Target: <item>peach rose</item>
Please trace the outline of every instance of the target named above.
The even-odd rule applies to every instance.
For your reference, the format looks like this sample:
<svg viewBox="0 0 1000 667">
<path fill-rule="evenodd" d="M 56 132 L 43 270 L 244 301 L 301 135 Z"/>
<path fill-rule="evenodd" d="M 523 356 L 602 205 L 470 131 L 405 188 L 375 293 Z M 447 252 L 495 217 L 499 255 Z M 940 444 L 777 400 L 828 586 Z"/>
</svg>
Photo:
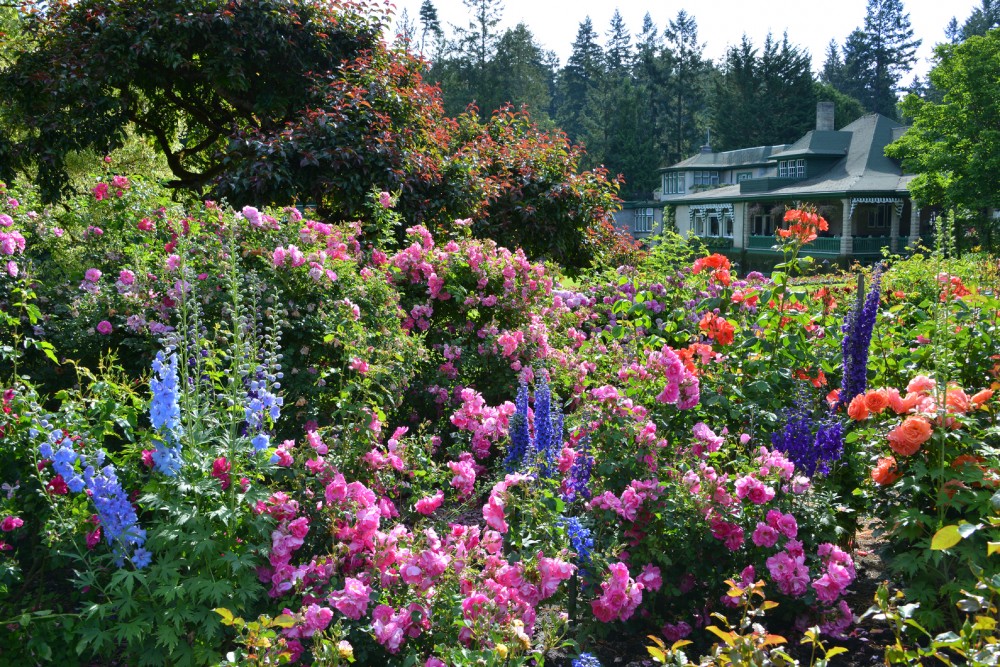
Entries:
<svg viewBox="0 0 1000 667">
<path fill-rule="evenodd" d="M 896 468 L 896 461 L 893 456 L 879 458 L 876 466 L 871 472 L 871 477 L 875 483 L 884 486 L 892 484 L 900 478 L 901 474 Z"/>
<path fill-rule="evenodd" d="M 907 392 L 922 394 L 928 393 L 936 387 L 936 382 L 924 375 L 919 375 L 914 377 L 907 386 Z"/>
<path fill-rule="evenodd" d="M 870 413 L 879 414 L 889 406 L 889 398 L 884 389 L 867 392 L 865 396 L 865 406 Z"/>
<path fill-rule="evenodd" d="M 990 389 L 984 389 L 973 395 L 970 400 L 975 407 L 980 407 L 994 396 L 994 391 Z"/>
<path fill-rule="evenodd" d="M 888 388 L 884 390 L 888 399 L 889 408 L 893 410 L 898 415 L 906 411 L 903 408 L 903 399 L 898 390 L 894 388 Z"/>
<path fill-rule="evenodd" d="M 951 411 L 957 414 L 964 414 L 969 411 L 971 405 L 970 400 L 966 393 L 960 388 L 952 388 L 947 391 L 946 398 L 946 404 Z"/>
<path fill-rule="evenodd" d="M 849 417 L 857 421 L 865 420 L 869 415 L 869 411 L 866 405 L 865 397 L 863 394 L 859 394 L 852 399 L 847 410 Z"/>
<path fill-rule="evenodd" d="M 930 438 L 933 430 L 931 425 L 925 418 L 918 416 L 910 416 L 889 433 L 888 440 L 893 451 L 903 456 L 911 456 L 919 450 L 921 445 Z"/>
</svg>

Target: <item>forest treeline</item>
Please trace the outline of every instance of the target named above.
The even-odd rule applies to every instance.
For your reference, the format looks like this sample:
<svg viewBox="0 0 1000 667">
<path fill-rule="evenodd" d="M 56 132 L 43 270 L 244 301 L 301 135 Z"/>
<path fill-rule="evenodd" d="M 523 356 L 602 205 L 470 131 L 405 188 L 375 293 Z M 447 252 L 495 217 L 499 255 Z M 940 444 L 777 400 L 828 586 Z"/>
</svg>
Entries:
<svg viewBox="0 0 1000 667">
<path fill-rule="evenodd" d="M 571 140 L 585 145 L 590 168 L 601 165 L 624 178 L 621 194 L 625 199 L 646 196 L 659 185 L 655 167 L 672 164 L 697 151 L 707 140 L 715 150 L 792 142 L 814 126 L 816 101 L 833 100 L 838 128 L 871 111 L 899 119 L 898 95 L 909 91 L 931 99 L 936 95 L 930 83 L 910 75 L 921 40 L 916 38 L 902 0 L 869 0 L 866 13 L 842 43 L 832 40 L 826 48 L 824 63 L 819 72 L 813 72 L 810 52 L 790 35 L 769 35 L 759 44 L 745 36 L 717 62 L 705 57 L 706 42 L 699 33 L 696 17 L 682 9 L 664 25 L 657 25 L 648 12 L 637 32 L 616 12 L 603 30 L 588 17 L 580 23 L 568 60 L 562 65 L 555 53 L 542 46 L 524 23 L 503 29 L 503 0 L 463 0 L 469 19 L 467 25 L 444 25 L 432 0 L 424 0 L 416 18 L 404 11 L 397 19 L 397 37 L 427 60 L 426 78 L 440 85 L 448 114 L 454 116 L 474 104 L 485 119 L 503 105 L 526 106 L 540 125 L 563 129 Z M 962 23 L 956 18 L 942 28 L 943 41 L 956 43 L 1000 25 L 1000 0 L 984 0 Z"/>
</svg>

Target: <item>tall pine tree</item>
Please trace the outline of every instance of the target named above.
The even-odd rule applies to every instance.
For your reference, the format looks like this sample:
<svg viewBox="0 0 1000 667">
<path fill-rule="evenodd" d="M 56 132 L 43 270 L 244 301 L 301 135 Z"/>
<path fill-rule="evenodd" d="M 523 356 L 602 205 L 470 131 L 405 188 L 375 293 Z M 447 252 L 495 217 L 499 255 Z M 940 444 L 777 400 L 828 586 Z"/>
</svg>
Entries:
<svg viewBox="0 0 1000 667">
<path fill-rule="evenodd" d="M 702 140 L 702 132 L 708 110 L 708 87 L 710 83 L 711 63 L 703 58 L 704 44 L 699 41 L 696 19 L 681 9 L 674 20 L 670 20 L 664 33 L 666 74 L 665 87 L 664 146 L 669 164 L 677 162 L 695 150 Z"/>
<path fill-rule="evenodd" d="M 892 117 L 896 117 L 897 94 L 902 76 L 909 71 L 916 58 L 916 50 L 922 41 L 913 38 L 913 33 L 908 14 L 903 10 L 902 0 L 868 0 L 867 13 L 863 27 L 852 32 L 843 48 L 844 75 L 838 89 L 862 102 L 868 110 Z"/>
<path fill-rule="evenodd" d="M 560 74 L 559 87 L 559 104 L 557 122 L 572 140 L 586 142 L 588 137 L 593 135 L 595 127 L 594 120 L 589 117 L 590 107 L 589 101 L 599 85 L 603 74 L 604 56 L 591 20 L 589 16 L 580 24 L 571 55 Z"/>
</svg>

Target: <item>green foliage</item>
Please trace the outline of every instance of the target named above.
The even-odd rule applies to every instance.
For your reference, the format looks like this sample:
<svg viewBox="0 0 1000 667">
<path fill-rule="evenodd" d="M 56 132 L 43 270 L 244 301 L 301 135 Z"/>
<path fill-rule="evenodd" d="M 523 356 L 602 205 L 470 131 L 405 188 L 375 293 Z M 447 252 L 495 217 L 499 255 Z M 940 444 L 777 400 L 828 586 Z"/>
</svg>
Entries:
<svg viewBox="0 0 1000 667">
<path fill-rule="evenodd" d="M 311 77 L 378 45 L 381 18 L 343 6 L 334 8 L 315 2 L 275 3 L 264 0 L 235 6 L 207 6 L 199 2 L 52 3 L 43 11 L 29 12 L 16 63 L 1 74 L 0 91 L 24 131 L 14 155 L 16 166 L 35 164 L 45 199 L 52 200 L 67 192 L 66 162 L 68 154 L 88 147 L 102 154 L 125 143 L 128 127 L 157 143 L 175 177 L 174 186 L 201 190 L 234 162 L 230 144 L 246 131 L 277 132 L 310 102 Z"/>
<path fill-rule="evenodd" d="M 721 76 L 718 80 L 713 105 L 714 150 L 730 150 L 754 146 L 791 143 L 815 127 L 816 94 L 808 54 L 790 43 L 786 34 L 780 42 L 768 34 L 760 52 L 745 35 L 739 46 L 731 46 L 727 52 Z"/>
<path fill-rule="evenodd" d="M 924 203 L 950 207 L 963 207 L 977 211 L 1000 207 L 997 193 L 1000 189 L 1000 162 L 998 156 L 996 127 L 1000 126 L 1000 111 L 991 101 L 1000 91 L 997 74 L 1000 69 L 1000 31 L 994 30 L 985 35 L 973 37 L 958 45 L 942 44 L 936 50 L 937 63 L 930 73 L 931 82 L 942 95 L 940 101 L 925 100 L 911 94 L 903 103 L 904 114 L 914 119 L 912 127 L 897 141 L 887 147 L 887 155 L 903 159 L 905 166 L 918 174 L 909 185 L 914 198 Z M 997 242 L 993 224 L 987 221 L 985 245 Z"/>
</svg>

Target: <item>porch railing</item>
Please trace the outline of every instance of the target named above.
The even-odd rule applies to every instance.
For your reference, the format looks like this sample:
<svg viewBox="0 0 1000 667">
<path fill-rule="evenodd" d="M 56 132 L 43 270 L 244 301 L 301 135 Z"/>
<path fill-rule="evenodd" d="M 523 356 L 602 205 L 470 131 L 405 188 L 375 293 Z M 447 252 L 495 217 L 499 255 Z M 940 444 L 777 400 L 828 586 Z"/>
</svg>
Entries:
<svg viewBox="0 0 1000 667">
<path fill-rule="evenodd" d="M 878 237 L 854 237 L 853 242 L 853 254 L 858 255 L 880 255 L 883 248 L 887 248 L 891 246 L 891 237 L 884 236 Z"/>
<path fill-rule="evenodd" d="M 838 255 L 840 252 L 840 245 L 841 241 L 840 237 L 822 237 L 815 240 L 803 247 L 802 252 L 808 255 Z M 776 243 L 776 236 L 763 236 L 753 235 L 749 237 L 747 248 L 755 250 L 771 250 Z"/>
</svg>

